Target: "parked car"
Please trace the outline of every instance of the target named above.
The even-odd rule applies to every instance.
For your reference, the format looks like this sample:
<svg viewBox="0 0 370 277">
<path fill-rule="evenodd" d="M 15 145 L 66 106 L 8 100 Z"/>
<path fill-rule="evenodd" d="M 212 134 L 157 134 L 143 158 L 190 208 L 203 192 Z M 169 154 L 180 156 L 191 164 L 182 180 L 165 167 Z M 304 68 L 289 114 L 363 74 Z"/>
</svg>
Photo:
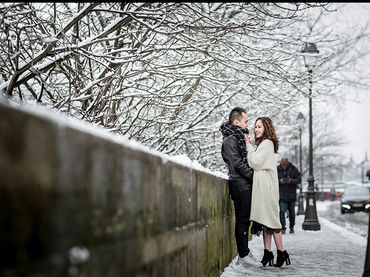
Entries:
<svg viewBox="0 0 370 277">
<path fill-rule="evenodd" d="M 362 183 L 358 181 L 348 181 L 344 183 L 344 188 L 345 188 L 349 186 L 361 186 L 359 187 L 363 186 L 363 183 Z"/>
<path fill-rule="evenodd" d="M 366 186 L 357 186 L 349 185 L 351 186 L 346 186 L 340 200 L 341 210 L 341 214 L 347 213 L 351 213 L 360 211 L 369 212 L 370 206 L 370 193 Z"/>
</svg>

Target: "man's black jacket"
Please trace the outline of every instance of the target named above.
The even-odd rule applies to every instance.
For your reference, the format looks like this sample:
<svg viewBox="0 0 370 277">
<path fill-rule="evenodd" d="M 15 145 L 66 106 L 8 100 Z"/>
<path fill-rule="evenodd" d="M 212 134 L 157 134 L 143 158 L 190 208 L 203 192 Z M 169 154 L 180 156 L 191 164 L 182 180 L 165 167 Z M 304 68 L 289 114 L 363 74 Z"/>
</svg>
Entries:
<svg viewBox="0 0 370 277">
<path fill-rule="evenodd" d="M 237 139 L 233 136 L 224 136 L 223 140 L 221 152 L 222 157 L 228 168 L 228 174 L 230 182 L 230 191 L 241 190 L 241 191 L 251 189 L 253 177 L 253 169 L 243 162 L 242 154 L 240 149 L 238 145 Z"/>
<path fill-rule="evenodd" d="M 300 173 L 296 167 L 292 164 L 289 161 L 289 166 L 285 169 L 280 165 L 277 167 L 279 183 L 279 188 L 280 200 L 287 201 L 296 200 L 297 195 L 296 194 L 297 185 L 301 182 L 301 177 Z M 290 177 L 290 183 L 288 180 Z"/>
</svg>

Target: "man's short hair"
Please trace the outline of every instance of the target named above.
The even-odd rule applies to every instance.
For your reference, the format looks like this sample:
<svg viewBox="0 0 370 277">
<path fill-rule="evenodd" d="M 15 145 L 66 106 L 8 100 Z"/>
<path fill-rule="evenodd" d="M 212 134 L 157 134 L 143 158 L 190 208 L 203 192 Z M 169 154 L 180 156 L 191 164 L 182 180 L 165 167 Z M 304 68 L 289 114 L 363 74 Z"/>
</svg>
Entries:
<svg viewBox="0 0 370 277">
<path fill-rule="evenodd" d="M 232 109 L 229 115 L 229 123 L 231 123 L 235 120 L 237 120 L 235 119 L 241 120 L 241 119 L 243 116 L 242 112 L 243 113 L 247 113 L 246 110 L 240 107 L 236 107 Z"/>
</svg>

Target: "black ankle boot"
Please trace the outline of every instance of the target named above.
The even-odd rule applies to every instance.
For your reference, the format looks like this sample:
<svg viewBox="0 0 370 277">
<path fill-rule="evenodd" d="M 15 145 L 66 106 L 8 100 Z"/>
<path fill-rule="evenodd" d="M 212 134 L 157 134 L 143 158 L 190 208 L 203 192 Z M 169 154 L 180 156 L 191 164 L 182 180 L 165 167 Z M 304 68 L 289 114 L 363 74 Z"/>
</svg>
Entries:
<svg viewBox="0 0 370 277">
<path fill-rule="evenodd" d="M 291 264 L 288 252 L 285 250 L 283 251 L 277 250 L 277 257 L 276 264 L 273 265 L 276 267 L 281 267 L 284 263 L 285 261 L 287 266 Z"/>
<path fill-rule="evenodd" d="M 273 252 L 266 249 L 264 249 L 264 255 L 261 261 L 262 265 L 265 267 L 267 263 L 269 266 L 273 266 L 273 262 L 274 258 Z"/>
</svg>

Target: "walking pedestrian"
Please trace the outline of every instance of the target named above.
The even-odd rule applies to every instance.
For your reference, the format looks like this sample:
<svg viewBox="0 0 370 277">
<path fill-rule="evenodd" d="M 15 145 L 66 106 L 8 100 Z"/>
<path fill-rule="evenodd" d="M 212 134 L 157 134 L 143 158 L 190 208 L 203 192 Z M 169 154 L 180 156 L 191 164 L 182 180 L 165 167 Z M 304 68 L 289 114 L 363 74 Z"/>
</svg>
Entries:
<svg viewBox="0 0 370 277">
<path fill-rule="evenodd" d="M 279 196 L 276 154 L 279 148 L 279 143 L 275 128 L 271 119 L 267 117 L 260 117 L 255 121 L 254 132 L 255 146 L 252 145 L 248 135 L 245 135 L 245 139 L 248 153 L 248 163 L 254 170 L 252 190 L 252 196 L 250 220 L 253 222 L 252 229 L 255 234 L 262 231 L 263 235 L 264 253 L 261 263 L 264 267 L 265 265 L 280 267 L 285 263 L 289 266 L 290 262 L 289 253 L 284 249 L 282 235 L 282 227 L 279 218 L 279 205 L 278 207 Z M 273 265 L 274 257 L 272 250 L 271 252 L 272 236 L 277 249 L 277 256 L 276 263 Z"/>
<path fill-rule="evenodd" d="M 294 233 L 295 219 L 295 207 L 297 196 L 297 191 L 298 185 L 301 181 L 301 175 L 297 168 L 291 163 L 287 157 L 282 158 L 279 166 L 277 167 L 279 183 L 279 202 L 280 216 L 280 220 L 282 227 L 282 233 L 285 234 L 286 232 L 286 225 L 285 212 L 288 211 L 289 217 L 289 233 Z"/>
<path fill-rule="evenodd" d="M 246 145 L 245 143 L 244 134 L 248 132 L 248 118 L 246 110 L 240 107 L 236 107 L 230 111 L 228 122 L 224 123 L 219 127 L 223 135 L 223 140 L 221 152 L 222 157 L 228 168 L 228 175 L 229 193 L 233 201 L 235 213 L 235 236 L 238 254 L 238 259 L 237 263 L 247 267 L 255 262 L 250 252 L 248 245 L 248 231 L 250 224 L 249 218 L 250 216 L 253 169 L 248 165 Z"/>
</svg>

